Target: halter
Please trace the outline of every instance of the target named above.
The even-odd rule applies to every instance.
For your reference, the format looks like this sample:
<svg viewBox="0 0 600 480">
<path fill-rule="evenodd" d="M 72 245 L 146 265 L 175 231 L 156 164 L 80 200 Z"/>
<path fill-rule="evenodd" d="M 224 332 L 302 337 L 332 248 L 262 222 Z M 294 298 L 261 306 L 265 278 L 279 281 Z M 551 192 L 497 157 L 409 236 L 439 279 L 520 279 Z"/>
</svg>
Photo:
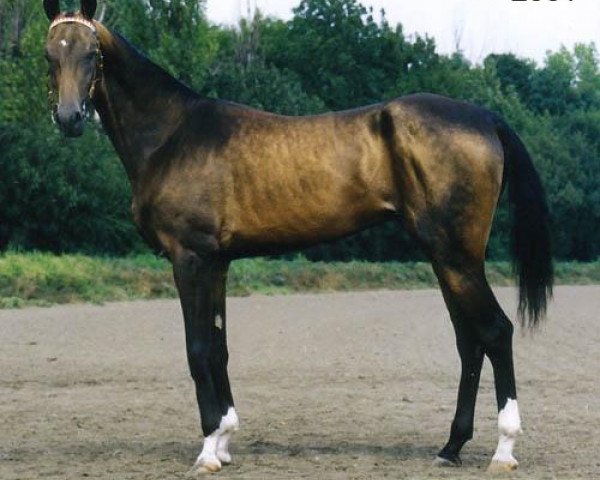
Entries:
<svg viewBox="0 0 600 480">
<path fill-rule="evenodd" d="M 96 27 L 92 21 L 88 20 L 80 15 L 75 13 L 65 13 L 55 18 L 51 23 L 49 27 L 49 32 L 58 25 L 69 23 L 77 23 L 85 26 L 91 30 L 96 40 L 96 67 L 87 97 L 91 99 L 95 91 L 97 82 L 100 80 L 100 75 L 103 70 L 103 57 L 97 35 L 97 31 Z M 54 102 L 55 96 L 55 92 L 49 87 L 48 96 L 48 101 L 54 111 L 57 107 L 58 102 Z"/>
</svg>

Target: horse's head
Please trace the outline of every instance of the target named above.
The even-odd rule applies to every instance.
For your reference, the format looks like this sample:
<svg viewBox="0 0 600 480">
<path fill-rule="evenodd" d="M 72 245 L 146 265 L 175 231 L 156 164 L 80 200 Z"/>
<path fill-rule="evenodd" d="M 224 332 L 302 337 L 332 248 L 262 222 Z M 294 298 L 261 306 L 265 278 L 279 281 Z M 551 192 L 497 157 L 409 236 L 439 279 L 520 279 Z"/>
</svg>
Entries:
<svg viewBox="0 0 600 480">
<path fill-rule="evenodd" d="M 46 44 L 46 56 L 49 63 L 50 93 L 58 93 L 58 99 L 53 111 L 54 118 L 66 136 L 74 137 L 79 136 L 83 133 L 84 123 L 84 105 L 87 99 L 91 97 L 93 93 L 101 65 L 98 61 L 101 57 L 96 29 L 92 20 L 96 7 L 96 0 L 81 0 L 81 11 L 76 13 L 60 13 L 59 0 L 44 0 L 44 7 L 47 15 L 51 22 Z"/>
</svg>

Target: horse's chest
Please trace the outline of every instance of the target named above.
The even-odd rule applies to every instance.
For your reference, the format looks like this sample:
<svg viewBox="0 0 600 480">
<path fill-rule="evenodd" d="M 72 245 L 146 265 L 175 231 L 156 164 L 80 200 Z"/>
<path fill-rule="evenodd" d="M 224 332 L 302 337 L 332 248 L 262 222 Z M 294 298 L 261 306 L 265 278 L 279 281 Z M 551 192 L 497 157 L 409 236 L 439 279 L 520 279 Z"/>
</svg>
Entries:
<svg viewBox="0 0 600 480">
<path fill-rule="evenodd" d="M 156 251 L 161 252 L 166 250 L 165 247 L 159 239 L 156 228 L 152 220 L 154 212 L 152 206 L 134 197 L 131 208 L 134 222 L 140 234 L 149 246 Z"/>
<path fill-rule="evenodd" d="M 205 192 L 173 188 L 159 190 L 134 197 L 132 205 L 132 210 L 134 221 L 144 239 L 156 250 L 170 252 L 175 248 L 180 247 L 193 250 L 197 252 L 214 250 L 218 248 L 216 237 L 217 228 L 214 212 Z"/>
</svg>

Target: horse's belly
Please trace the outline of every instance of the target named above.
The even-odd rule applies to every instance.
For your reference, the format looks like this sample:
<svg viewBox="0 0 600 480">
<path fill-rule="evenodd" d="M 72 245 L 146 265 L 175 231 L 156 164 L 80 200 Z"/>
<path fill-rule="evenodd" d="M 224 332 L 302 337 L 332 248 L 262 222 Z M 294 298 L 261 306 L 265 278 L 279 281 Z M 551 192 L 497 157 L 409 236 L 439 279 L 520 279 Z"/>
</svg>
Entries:
<svg viewBox="0 0 600 480">
<path fill-rule="evenodd" d="M 351 234 L 373 224 L 389 218 L 394 209 L 389 203 L 368 198 L 354 199 L 350 204 L 348 199 L 332 198 L 328 203 L 305 199 L 300 199 L 292 204 L 267 204 L 261 209 L 247 211 L 238 220 L 230 233 L 226 248 L 234 252 L 253 254 L 265 254 L 309 246 Z"/>
</svg>

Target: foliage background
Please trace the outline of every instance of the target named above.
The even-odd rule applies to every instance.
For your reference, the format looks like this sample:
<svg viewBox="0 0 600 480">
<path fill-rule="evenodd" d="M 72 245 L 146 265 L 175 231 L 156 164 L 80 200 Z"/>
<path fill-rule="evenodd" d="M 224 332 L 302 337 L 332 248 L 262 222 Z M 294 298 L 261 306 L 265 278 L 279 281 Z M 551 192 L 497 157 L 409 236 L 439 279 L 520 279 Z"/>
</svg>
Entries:
<svg viewBox="0 0 600 480">
<path fill-rule="evenodd" d="M 600 257 L 600 72 L 598 52 L 593 44 L 548 53 L 542 65 L 511 54 L 489 55 L 481 65 L 471 64 L 459 51 L 449 56 L 438 54 L 434 38 L 405 36 L 401 25 L 389 25 L 383 12 L 373 12 L 354 0 L 301 0 L 289 22 L 257 15 L 234 28 L 211 25 L 205 18 L 203 0 L 104 0 L 99 7 L 108 26 L 122 33 L 157 63 L 207 97 L 225 98 L 284 114 L 304 114 L 349 108 L 421 91 L 439 93 L 481 104 L 503 115 L 524 139 L 542 176 L 550 205 L 555 256 L 565 260 L 589 261 Z M 73 141 L 62 138 L 50 122 L 43 46 L 48 24 L 38 0 L 0 0 L 0 250 L 38 250 L 59 253 L 125 254 L 145 250 L 130 219 L 130 192 L 124 171 L 100 126 L 91 123 L 83 138 Z M 417 260 L 422 257 L 413 241 L 394 224 L 387 224 L 341 241 L 304 251 L 304 255 L 313 260 Z M 508 216 L 503 202 L 499 209 L 489 249 L 490 259 L 507 258 Z"/>
</svg>

